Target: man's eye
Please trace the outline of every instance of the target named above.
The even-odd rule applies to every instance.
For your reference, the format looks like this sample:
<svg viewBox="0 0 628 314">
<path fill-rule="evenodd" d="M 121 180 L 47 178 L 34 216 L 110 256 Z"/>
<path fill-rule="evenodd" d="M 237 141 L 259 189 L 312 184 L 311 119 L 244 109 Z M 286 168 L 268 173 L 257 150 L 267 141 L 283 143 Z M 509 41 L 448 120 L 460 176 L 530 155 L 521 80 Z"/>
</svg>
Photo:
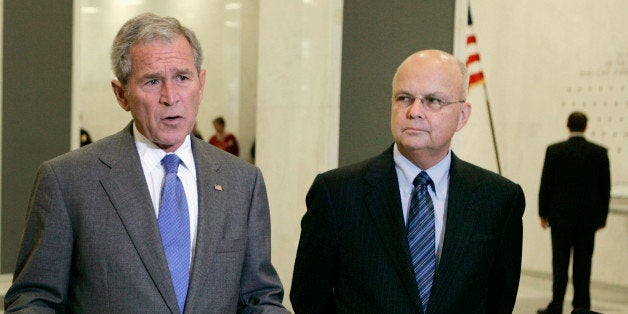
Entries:
<svg viewBox="0 0 628 314">
<path fill-rule="evenodd" d="M 152 80 L 148 80 L 146 83 L 146 85 L 154 85 L 158 84 L 158 80 L 156 79 L 150 79 Z"/>
<path fill-rule="evenodd" d="M 402 95 L 397 97 L 397 101 L 402 103 L 406 104 L 414 102 L 414 98 L 410 96 L 404 95 Z"/>
<path fill-rule="evenodd" d="M 188 77 L 183 75 L 179 75 L 178 78 L 179 81 L 184 81 L 189 79 Z"/>
<path fill-rule="evenodd" d="M 430 105 L 437 106 L 437 107 L 442 105 L 442 100 L 441 100 L 437 98 L 431 97 L 426 97 L 425 100 L 426 100 L 428 105 Z"/>
</svg>

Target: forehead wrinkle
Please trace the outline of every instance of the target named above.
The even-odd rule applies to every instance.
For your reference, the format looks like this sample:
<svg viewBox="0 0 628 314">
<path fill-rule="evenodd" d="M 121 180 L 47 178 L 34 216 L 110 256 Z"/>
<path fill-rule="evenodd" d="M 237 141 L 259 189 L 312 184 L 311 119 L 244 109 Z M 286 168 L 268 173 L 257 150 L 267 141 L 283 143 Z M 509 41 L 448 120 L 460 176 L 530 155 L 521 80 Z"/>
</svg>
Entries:
<svg viewBox="0 0 628 314">
<path fill-rule="evenodd" d="M 137 63 L 149 68 L 157 66 L 163 66 L 161 65 L 170 66 L 174 66 L 174 64 L 187 62 L 185 58 L 180 56 L 168 56 L 166 57 L 162 56 L 154 55 L 148 58 L 139 58 Z"/>
<path fill-rule="evenodd" d="M 193 73 L 192 68 L 188 67 L 180 67 L 179 65 L 167 64 L 161 64 L 157 66 L 153 66 L 151 62 L 151 64 L 146 64 L 146 68 L 149 70 L 141 76 L 148 77 L 159 77 L 166 76 L 165 73 L 176 74 L 182 74 Z"/>
<path fill-rule="evenodd" d="M 189 61 L 185 52 L 181 51 L 174 47 L 168 47 L 168 50 L 164 51 L 160 50 L 156 51 L 151 51 L 151 43 L 144 46 L 136 46 L 132 47 L 131 55 L 132 65 L 141 65 L 150 68 L 156 65 L 161 66 L 162 63 L 166 65 L 171 64 L 183 64 Z M 163 49 L 164 47 L 159 48 Z"/>
<path fill-rule="evenodd" d="M 464 99 L 464 84 L 459 82 L 460 78 L 459 76 L 450 72 L 451 68 L 444 67 L 436 71 L 430 72 L 425 68 L 418 68 L 413 71 L 400 71 L 396 77 L 393 86 L 393 93 L 404 91 L 415 96 L 426 97 L 430 96 L 438 98 L 455 97 L 460 94 Z M 431 77 L 431 79 L 426 79 L 426 77 Z"/>
</svg>

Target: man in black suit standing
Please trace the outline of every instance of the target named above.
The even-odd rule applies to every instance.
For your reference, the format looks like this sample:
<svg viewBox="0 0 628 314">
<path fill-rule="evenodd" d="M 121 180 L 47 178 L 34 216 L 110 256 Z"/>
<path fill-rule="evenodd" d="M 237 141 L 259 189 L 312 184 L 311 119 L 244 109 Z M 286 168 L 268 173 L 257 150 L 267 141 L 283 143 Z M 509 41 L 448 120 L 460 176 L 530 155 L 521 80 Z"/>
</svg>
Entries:
<svg viewBox="0 0 628 314">
<path fill-rule="evenodd" d="M 471 112 L 471 105 L 465 101 L 468 75 L 464 64 L 448 53 L 427 49 L 411 55 L 399 67 L 393 79 L 392 89 L 391 128 L 395 143 L 380 155 L 365 161 L 318 175 L 306 197 L 307 211 L 303 217 L 290 297 L 295 313 L 512 313 L 519 282 L 522 242 L 522 215 L 526 204 L 520 186 L 502 177 L 458 159 L 450 148 L 452 136 L 465 125 Z"/>
<path fill-rule="evenodd" d="M 587 116 L 581 112 L 573 112 L 568 117 L 567 126 L 570 132 L 569 140 L 551 145 L 547 148 L 541 180 L 539 196 L 539 213 L 542 228 L 551 227 L 553 279 L 553 298 L 547 308 L 539 310 L 538 313 L 562 313 L 564 297 L 568 280 L 568 269 L 572 247 L 574 256 L 573 271 L 574 298 L 572 304 L 574 308 L 590 309 L 590 294 L 589 290 L 592 258 L 594 247 L 595 232 L 605 226 L 608 211 L 610 195 L 610 178 L 609 161 L 606 148 L 587 141 L 583 135 L 587 125 Z"/>
</svg>

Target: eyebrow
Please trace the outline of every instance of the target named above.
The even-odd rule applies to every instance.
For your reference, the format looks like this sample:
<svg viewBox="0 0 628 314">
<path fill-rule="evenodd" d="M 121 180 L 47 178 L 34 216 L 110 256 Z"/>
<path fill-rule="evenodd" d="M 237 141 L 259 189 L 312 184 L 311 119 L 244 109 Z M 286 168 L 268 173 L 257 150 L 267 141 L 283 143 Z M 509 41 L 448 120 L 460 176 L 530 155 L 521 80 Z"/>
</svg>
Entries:
<svg viewBox="0 0 628 314">
<path fill-rule="evenodd" d="M 156 72 L 149 72 L 142 75 L 142 78 L 159 78 L 164 77 L 163 72 L 159 71 L 154 71 Z M 175 68 L 168 72 L 174 74 L 188 74 L 193 72 L 190 68 L 185 68 L 181 69 L 177 68 Z"/>
<path fill-rule="evenodd" d="M 184 73 L 185 74 L 191 73 L 193 72 L 191 68 L 184 68 L 182 69 L 176 68 L 171 71 L 172 72 L 178 74 Z"/>
<path fill-rule="evenodd" d="M 161 73 L 157 72 L 148 72 L 150 73 L 146 73 L 139 78 L 143 79 L 147 79 L 160 78 L 164 76 Z"/>
<path fill-rule="evenodd" d="M 444 97 L 446 96 L 439 92 L 430 92 L 432 93 L 428 93 L 423 96 L 424 97 L 436 98 L 441 99 L 446 98 Z"/>
<path fill-rule="evenodd" d="M 410 95 L 414 97 L 420 97 L 427 98 L 425 97 L 437 98 L 441 99 L 445 97 L 445 95 L 440 92 L 431 92 L 424 94 L 419 95 L 415 95 L 412 93 L 404 89 L 401 89 L 393 93 L 393 96 L 406 95 Z"/>
</svg>

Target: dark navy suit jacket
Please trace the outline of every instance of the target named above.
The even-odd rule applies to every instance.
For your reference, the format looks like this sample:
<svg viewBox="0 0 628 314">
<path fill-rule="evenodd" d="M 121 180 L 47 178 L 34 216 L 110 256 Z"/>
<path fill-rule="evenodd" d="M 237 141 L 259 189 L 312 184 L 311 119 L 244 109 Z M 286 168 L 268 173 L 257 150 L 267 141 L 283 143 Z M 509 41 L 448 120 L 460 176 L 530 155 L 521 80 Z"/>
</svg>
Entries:
<svg viewBox="0 0 628 314">
<path fill-rule="evenodd" d="M 540 217 L 548 218 L 551 227 L 591 227 L 598 228 L 605 225 L 608 212 L 610 195 L 610 178 L 609 161 L 606 148 L 587 141 L 584 137 L 576 136 L 565 141 L 551 145 L 547 148 L 542 175 L 539 196 L 539 213 Z"/>
<path fill-rule="evenodd" d="M 406 235 L 396 172 L 391 147 L 379 156 L 361 163 L 333 170 L 317 176 L 306 198 L 307 211 L 301 222 L 302 230 L 296 259 L 290 298 L 296 313 L 422 313 L 421 303 L 412 268 Z M 522 243 L 522 216 L 525 205 L 524 195 L 520 186 L 498 175 L 465 162 L 452 155 L 443 247 L 428 306 L 428 313 L 512 313 L 519 283 Z"/>
</svg>

